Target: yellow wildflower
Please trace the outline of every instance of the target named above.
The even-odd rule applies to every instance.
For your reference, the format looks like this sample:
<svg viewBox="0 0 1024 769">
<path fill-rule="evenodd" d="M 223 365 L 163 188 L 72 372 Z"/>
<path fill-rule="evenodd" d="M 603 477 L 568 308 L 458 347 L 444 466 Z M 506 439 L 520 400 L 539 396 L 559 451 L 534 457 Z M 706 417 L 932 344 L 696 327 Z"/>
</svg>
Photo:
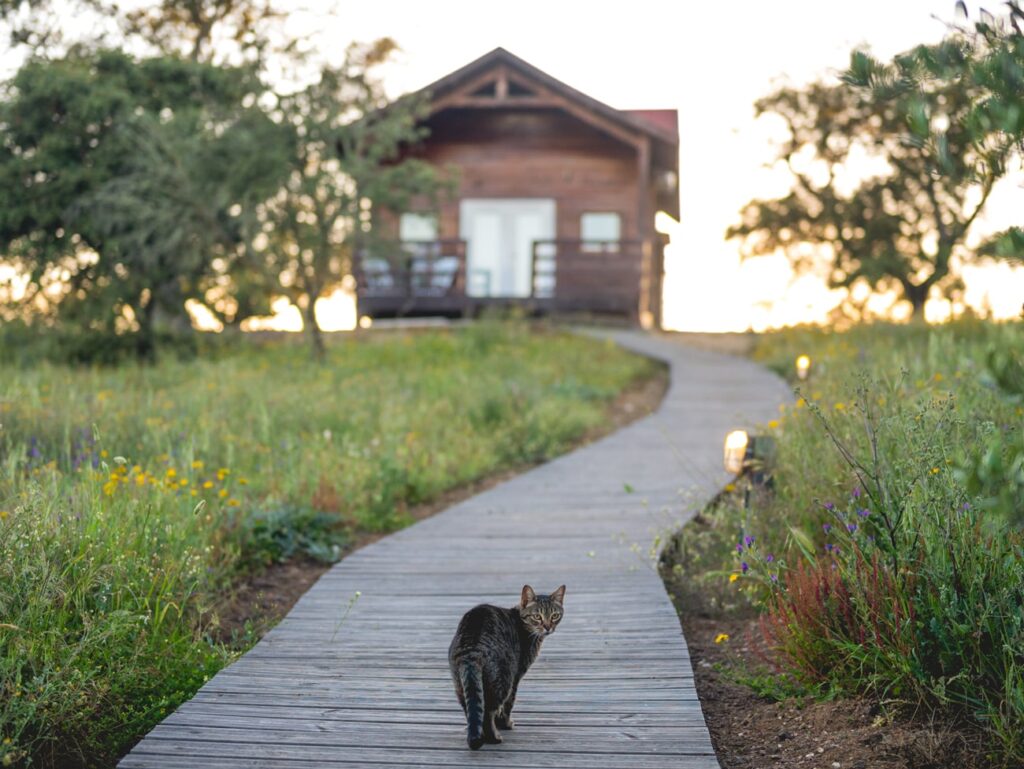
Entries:
<svg viewBox="0 0 1024 769">
<path fill-rule="evenodd" d="M 241 476 L 238 480 L 238 481 L 240 485 L 248 485 L 249 481 L 245 478 Z"/>
<path fill-rule="evenodd" d="M 944 377 L 941 373 L 937 372 L 934 376 L 934 381 L 939 382 L 943 381 Z"/>
<path fill-rule="evenodd" d="M 933 467 L 930 471 L 932 475 L 937 475 L 940 471 L 938 467 Z"/>
<path fill-rule="evenodd" d="M 229 499 L 227 504 L 232 507 L 237 507 L 241 504 L 239 500 L 232 498 L 233 499 Z"/>
<path fill-rule="evenodd" d="M 191 463 L 191 467 L 194 469 L 202 469 L 204 465 L 204 463 L 200 460 L 195 460 Z"/>
<path fill-rule="evenodd" d="M 169 479 L 173 479 L 177 476 L 177 472 L 175 468 L 172 467 L 167 469 L 166 474 Z"/>
<path fill-rule="evenodd" d="M 724 491 L 731 493 L 731 492 L 735 491 L 736 487 L 734 483 L 729 483 L 724 487 Z"/>
<path fill-rule="evenodd" d="M 107 450 L 104 449 L 100 451 L 100 457 L 103 458 L 107 458 L 109 455 Z"/>
<path fill-rule="evenodd" d="M 834 410 L 839 411 L 844 411 L 846 407 L 844 403 L 842 402 L 836 402 L 834 405 Z"/>
<path fill-rule="evenodd" d="M 0 520 L 3 520 L 7 518 L 9 514 L 8 511 L 2 510 L 0 510 Z"/>
<path fill-rule="evenodd" d="M 179 486 L 183 488 L 189 485 L 189 480 L 186 478 L 182 478 L 179 482 Z"/>
<path fill-rule="evenodd" d="M 227 489 L 220 489 L 218 493 L 219 498 L 224 498 L 228 496 L 228 493 Z"/>
<path fill-rule="evenodd" d="M 779 421 L 777 420 L 770 420 L 767 425 L 769 429 L 775 429 L 779 427 Z"/>
<path fill-rule="evenodd" d="M 206 480 L 202 485 L 204 489 L 209 489 L 213 488 L 214 484 L 211 480 Z"/>
<path fill-rule="evenodd" d="M 715 637 L 714 641 L 717 645 L 723 642 L 727 642 L 729 639 L 729 635 L 726 633 L 720 633 Z"/>
<path fill-rule="evenodd" d="M 734 573 L 729 575 L 729 582 L 732 583 L 738 580 L 739 576 L 738 574 Z"/>
</svg>

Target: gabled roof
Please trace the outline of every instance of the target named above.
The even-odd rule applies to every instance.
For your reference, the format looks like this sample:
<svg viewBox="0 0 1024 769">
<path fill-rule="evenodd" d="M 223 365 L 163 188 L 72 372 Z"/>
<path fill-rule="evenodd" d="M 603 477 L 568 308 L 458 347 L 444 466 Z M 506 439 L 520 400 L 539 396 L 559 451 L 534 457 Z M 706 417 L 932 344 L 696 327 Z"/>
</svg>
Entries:
<svg viewBox="0 0 1024 769">
<path fill-rule="evenodd" d="M 489 70 L 503 66 L 527 79 L 535 82 L 586 109 L 595 113 L 628 131 L 641 133 L 676 148 L 679 144 L 676 110 L 618 110 L 571 87 L 504 49 L 499 47 L 433 83 L 421 91 L 430 93 L 435 102 L 443 104 L 443 98 Z"/>
</svg>

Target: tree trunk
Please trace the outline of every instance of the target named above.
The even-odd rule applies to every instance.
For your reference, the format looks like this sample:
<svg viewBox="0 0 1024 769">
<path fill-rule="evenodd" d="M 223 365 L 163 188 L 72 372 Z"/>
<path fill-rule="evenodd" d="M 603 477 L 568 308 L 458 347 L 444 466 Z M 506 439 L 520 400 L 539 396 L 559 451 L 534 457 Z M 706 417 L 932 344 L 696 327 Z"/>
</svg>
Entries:
<svg viewBox="0 0 1024 769">
<path fill-rule="evenodd" d="M 315 306 L 317 295 L 311 292 L 309 296 L 309 300 L 305 312 L 305 326 L 309 334 L 312 347 L 312 353 L 315 360 L 322 360 L 325 355 L 325 346 L 322 331 L 315 316 Z"/>
<path fill-rule="evenodd" d="M 149 302 L 141 311 L 138 316 L 139 328 L 136 339 L 136 356 L 141 361 L 149 363 L 155 362 L 156 356 L 155 329 L 156 302 L 151 298 Z"/>
<path fill-rule="evenodd" d="M 905 286 L 905 296 L 912 306 L 912 314 L 911 318 L 912 322 L 923 322 L 925 308 L 930 288 L 930 283 L 918 286 Z"/>
</svg>

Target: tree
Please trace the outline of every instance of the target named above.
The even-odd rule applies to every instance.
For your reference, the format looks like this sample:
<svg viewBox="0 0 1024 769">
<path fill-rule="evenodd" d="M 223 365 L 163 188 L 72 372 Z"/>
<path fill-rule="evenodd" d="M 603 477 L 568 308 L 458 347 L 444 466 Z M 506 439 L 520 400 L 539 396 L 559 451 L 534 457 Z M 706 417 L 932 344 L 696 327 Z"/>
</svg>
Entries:
<svg viewBox="0 0 1024 769">
<path fill-rule="evenodd" d="M 187 327 L 186 299 L 202 299 L 215 284 L 229 282 L 232 265 L 244 254 L 244 213 L 275 192 L 285 173 L 290 134 L 249 103 L 263 87 L 251 72 L 167 57 L 137 61 L 120 52 L 101 51 L 94 54 L 77 52 L 57 61 L 29 60 L 12 80 L 11 97 L 0 104 L 0 252 L 27 286 L 19 298 L 9 286 L 7 299 L 22 316 L 53 324 L 60 321 L 97 334 L 135 333 L 139 357 L 153 357 L 158 322 Z"/>
<path fill-rule="evenodd" d="M 344 64 L 337 67 L 324 67 L 317 81 L 298 92 L 281 97 L 277 114 L 282 122 L 293 127 L 296 136 L 288 181 L 268 205 L 266 228 L 272 270 L 280 277 L 280 289 L 301 309 L 315 356 L 324 354 L 323 336 L 315 313 L 315 302 L 341 284 L 343 278 L 351 272 L 353 249 L 373 236 L 374 212 L 384 209 L 400 212 L 416 199 L 431 200 L 446 187 L 429 163 L 402 156 L 402 149 L 421 140 L 424 130 L 418 125 L 425 105 L 421 98 L 405 98 L 389 103 L 374 72 L 397 48 L 389 38 L 371 44 L 349 46 Z"/>
<path fill-rule="evenodd" d="M 974 23 L 965 23 L 969 13 L 965 3 L 959 2 L 957 7 L 965 22 L 952 27 L 966 54 L 958 64 L 962 74 L 978 87 L 980 94 L 967 118 L 966 127 L 973 142 L 988 153 L 1012 157 L 1019 163 L 1024 152 L 1024 18 L 1024 8 L 1018 0 L 1007 0 L 1005 16 L 997 17 L 982 9 Z M 947 63 L 928 55 L 928 49 L 916 49 L 908 58 L 910 65 L 901 67 L 898 87 L 907 90 L 919 88 Z M 868 57 L 860 57 L 844 78 L 855 87 L 882 92 L 892 89 L 891 74 Z M 979 248 L 979 253 L 1000 258 L 1024 259 L 1024 228 L 1012 227 L 987 239 Z M 942 139 L 928 126 L 919 123 L 915 128 L 922 141 L 938 142 Z"/>
<path fill-rule="evenodd" d="M 94 15 L 106 15 L 99 6 L 102 0 L 28 0 L 0 0 L 0 30 L 7 38 L 12 49 L 22 47 L 37 52 L 47 51 L 52 53 L 59 49 L 69 47 L 80 34 L 70 36 L 73 40 L 68 40 L 67 18 L 72 17 L 79 22 Z M 93 24 L 80 24 L 85 28 L 91 28 Z M 95 34 L 96 30 L 90 29 L 89 35 Z"/>
<path fill-rule="evenodd" d="M 750 201 L 741 213 L 741 222 L 728 230 L 727 237 L 741 238 L 745 257 L 784 251 L 798 269 L 814 261 L 814 248 L 829 254 L 829 286 L 849 288 L 860 281 L 877 290 L 897 289 L 919 318 L 933 289 L 948 294 L 960 285 L 953 269 L 955 259 L 965 264 L 979 257 L 963 247 L 965 237 L 982 211 L 996 180 L 1004 175 L 1009 148 L 1003 143 L 976 143 L 969 124 L 983 89 L 964 72 L 974 52 L 963 36 L 954 36 L 935 46 L 922 46 L 886 65 L 855 52 L 846 81 L 833 85 L 817 83 L 803 89 L 783 88 L 756 103 L 757 113 L 781 116 L 790 133 L 777 158 L 790 171 L 794 189 L 783 199 Z M 856 79 L 870 69 L 870 87 Z"/>
<path fill-rule="evenodd" d="M 269 32 L 272 25 L 282 21 L 285 14 L 277 9 L 272 0 L 158 0 L 158 2 L 122 12 L 122 24 L 129 35 L 140 37 L 156 47 L 165 54 L 182 54 L 195 61 L 212 61 L 214 57 L 214 43 L 229 43 L 232 51 L 249 58 L 259 60 L 270 45 Z M 110 13 L 117 13 L 117 5 L 110 9 Z"/>
</svg>

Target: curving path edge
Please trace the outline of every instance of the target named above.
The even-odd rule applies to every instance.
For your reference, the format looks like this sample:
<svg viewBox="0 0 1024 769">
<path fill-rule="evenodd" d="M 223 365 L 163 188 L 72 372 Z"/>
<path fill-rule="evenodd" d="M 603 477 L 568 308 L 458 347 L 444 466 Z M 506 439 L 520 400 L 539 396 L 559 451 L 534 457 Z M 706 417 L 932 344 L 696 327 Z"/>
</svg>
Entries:
<svg viewBox="0 0 1024 769">
<path fill-rule="evenodd" d="M 658 411 L 598 441 L 523 474 L 354 553 L 332 568 L 250 652 L 222 671 L 147 736 L 119 764 L 124 769 L 213 767 L 227 769 L 282 767 L 441 767 L 714 769 L 718 767 L 694 687 L 688 652 L 675 611 L 649 556 L 658 535 L 678 528 L 729 481 L 720 457 L 726 432 L 767 422 L 791 396 L 784 381 L 748 360 L 687 347 L 670 336 L 621 331 L 600 333 L 623 346 L 664 361 L 671 367 L 670 387 Z M 545 593 L 567 583 L 565 618 L 522 683 L 515 711 L 516 731 L 505 733 L 505 744 L 470 753 L 464 742 L 465 724 L 447 672 L 446 648 L 462 613 L 479 601 L 513 606 L 524 581 Z"/>
</svg>

